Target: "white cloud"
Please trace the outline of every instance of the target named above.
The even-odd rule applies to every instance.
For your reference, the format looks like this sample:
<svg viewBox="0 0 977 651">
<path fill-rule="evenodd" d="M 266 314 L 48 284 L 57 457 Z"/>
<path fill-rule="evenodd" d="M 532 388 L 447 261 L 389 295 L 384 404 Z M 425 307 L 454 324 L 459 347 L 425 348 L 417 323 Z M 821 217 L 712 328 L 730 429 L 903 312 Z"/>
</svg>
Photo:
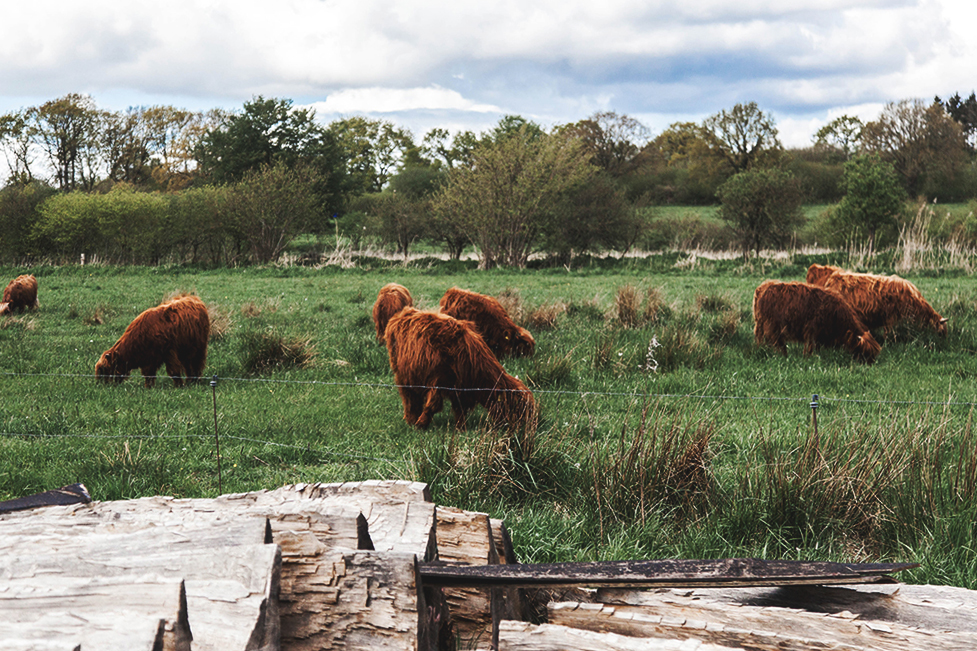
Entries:
<svg viewBox="0 0 977 651">
<path fill-rule="evenodd" d="M 492 105 L 479 103 L 468 100 L 456 91 L 435 86 L 430 87 L 402 89 L 377 87 L 348 89 L 329 94 L 325 101 L 315 102 L 310 105 L 318 112 L 333 114 L 370 113 L 382 113 L 422 109 L 431 110 L 456 110 L 480 113 L 502 112 L 500 108 Z"/>
<path fill-rule="evenodd" d="M 0 29 L 0 113 L 74 92 L 90 93 L 101 106 L 108 99 L 113 110 L 136 104 L 178 102 L 182 105 L 237 107 L 256 95 L 285 97 L 328 114 L 358 113 L 444 117 L 454 124 L 482 124 L 493 113 L 518 113 L 547 125 L 581 119 L 599 109 L 641 116 L 652 126 L 663 121 L 695 120 L 738 102 L 757 101 L 763 110 L 775 115 L 783 133 L 801 132 L 835 108 L 973 90 L 977 43 L 971 33 L 977 21 L 977 4 L 970 0 L 692 0 L 679 3 L 669 0 L 501 0 L 495 3 L 435 0 L 361 0 L 356 3 L 318 0 L 172 0 L 163 4 L 146 0 L 34 0 L 5 5 Z"/>
</svg>

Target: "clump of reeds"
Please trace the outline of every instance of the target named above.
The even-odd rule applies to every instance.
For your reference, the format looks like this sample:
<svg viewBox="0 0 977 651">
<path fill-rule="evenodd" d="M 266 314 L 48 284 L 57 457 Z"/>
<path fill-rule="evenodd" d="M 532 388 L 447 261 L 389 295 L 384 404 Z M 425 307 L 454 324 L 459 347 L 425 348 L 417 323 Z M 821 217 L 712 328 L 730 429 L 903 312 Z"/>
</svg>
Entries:
<svg viewBox="0 0 977 651">
<path fill-rule="evenodd" d="M 208 304 L 207 307 L 210 324 L 210 339 L 213 341 L 222 340 L 230 333 L 232 326 L 232 319 L 230 311 L 220 305 L 214 304 Z"/>
<path fill-rule="evenodd" d="M 586 492 L 592 501 L 591 513 L 596 516 L 602 532 L 608 526 L 617 523 L 643 523 L 655 513 L 663 510 L 684 517 L 704 515 L 712 493 L 712 482 L 709 469 L 710 450 L 709 446 L 715 428 L 707 420 L 683 419 L 680 414 L 668 418 L 660 408 L 651 413 L 650 404 L 645 402 L 637 426 L 631 429 L 626 418 L 617 440 L 593 444 L 586 462 L 588 482 Z"/>
<path fill-rule="evenodd" d="M 524 326 L 531 330 L 551 330 L 555 329 L 558 318 L 567 312 L 567 304 L 560 302 L 541 305 L 526 313 L 522 322 Z"/>
<path fill-rule="evenodd" d="M 241 365 L 246 374 L 259 374 L 292 368 L 307 368 L 313 365 L 316 355 L 315 347 L 310 337 L 288 336 L 270 329 L 249 331 L 242 334 L 240 348 Z"/>
<path fill-rule="evenodd" d="M 618 288 L 614 298 L 613 319 L 622 326 L 626 328 L 636 328 L 658 321 L 670 315 L 670 310 L 665 301 L 664 296 L 659 288 L 650 288 L 644 291 L 632 285 L 628 284 Z"/>
</svg>

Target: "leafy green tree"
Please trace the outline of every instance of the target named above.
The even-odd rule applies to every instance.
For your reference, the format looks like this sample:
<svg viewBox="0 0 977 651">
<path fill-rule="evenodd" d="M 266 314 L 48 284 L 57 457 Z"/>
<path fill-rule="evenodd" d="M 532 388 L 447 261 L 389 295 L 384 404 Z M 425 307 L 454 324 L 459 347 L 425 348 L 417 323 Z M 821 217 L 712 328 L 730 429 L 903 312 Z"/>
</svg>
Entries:
<svg viewBox="0 0 977 651">
<path fill-rule="evenodd" d="M 334 121 L 327 127 L 343 153 L 348 165 L 351 191 L 355 194 L 362 194 L 368 192 L 381 192 L 401 164 L 417 156 L 417 150 L 410 132 L 397 127 L 391 122 L 357 116 Z"/>
<path fill-rule="evenodd" d="M 372 223 L 372 230 L 379 236 L 382 242 L 395 244 L 397 253 L 407 259 L 412 245 L 426 234 L 428 229 L 429 200 L 421 198 L 412 198 L 406 194 L 387 189 L 383 192 L 364 195 L 357 201 L 356 206 L 368 214 Z"/>
<path fill-rule="evenodd" d="M 591 163 L 601 168 L 614 177 L 621 177 L 634 169 L 639 153 L 648 140 L 648 129 L 639 121 L 627 115 L 619 115 L 615 112 L 605 111 L 596 113 L 587 119 L 565 126 L 560 130 L 582 140 L 586 149 L 591 155 Z"/>
<path fill-rule="evenodd" d="M 734 174 L 759 167 L 768 167 L 777 162 L 782 154 L 783 150 L 773 118 L 763 113 L 755 102 L 744 104 L 736 104 L 730 111 L 724 110 L 705 119 L 702 124 L 703 137 L 714 156 L 725 162 L 730 172 Z"/>
<path fill-rule="evenodd" d="M 843 160 L 850 160 L 853 155 L 857 154 L 862 130 L 864 125 L 860 119 L 854 116 L 842 115 L 819 129 L 815 135 L 815 146 L 821 148 L 827 148 L 839 151 L 843 156 Z"/>
<path fill-rule="evenodd" d="M 937 96 L 935 103 L 941 105 L 944 109 L 961 127 L 964 133 L 966 140 L 971 151 L 977 148 L 977 96 L 973 90 L 968 98 L 964 99 L 957 92 L 944 102 Z"/>
<path fill-rule="evenodd" d="M 291 100 L 259 97 L 245 104 L 242 113 L 226 116 L 220 125 L 209 130 L 203 137 L 197 149 L 197 155 L 204 179 L 217 183 L 235 183 L 263 168 L 281 166 L 303 168 L 317 180 L 313 190 L 327 215 L 339 211 L 349 191 L 343 152 L 333 133 L 316 122 L 313 110 L 293 108 Z"/>
<path fill-rule="evenodd" d="M 422 155 L 426 158 L 430 165 L 438 169 L 447 170 L 459 165 L 472 165 L 472 153 L 478 142 L 478 138 L 472 131 L 463 131 L 456 134 L 452 137 L 447 129 L 439 128 L 432 129 L 424 135 L 420 149 Z"/>
<path fill-rule="evenodd" d="M 745 257 L 752 251 L 757 257 L 762 249 L 769 246 L 780 246 L 787 243 L 803 217 L 801 210 L 803 195 L 799 182 L 790 173 L 774 168 L 743 171 L 734 175 L 721 185 L 717 193 L 721 202 L 720 215 L 737 234 Z"/>
<path fill-rule="evenodd" d="M 884 161 L 877 155 L 863 155 L 854 158 L 845 164 L 842 184 L 845 194 L 833 213 L 829 223 L 836 232 L 835 236 L 849 241 L 855 237 L 867 237 L 869 249 L 874 249 L 878 232 L 886 228 L 894 226 L 905 205 L 906 195 L 894 166 Z"/>
<path fill-rule="evenodd" d="M 449 173 L 447 183 L 435 199 L 435 207 L 443 223 L 450 223 L 467 232 L 471 240 L 478 248 L 483 269 L 501 265 L 524 267 L 530 254 L 542 243 L 546 235 L 554 233 L 561 225 L 575 218 L 575 200 L 600 171 L 588 162 L 588 155 L 578 139 L 541 134 L 529 125 L 523 125 L 514 133 L 484 139 L 474 152 L 474 164 L 470 167 L 457 167 Z"/>
<path fill-rule="evenodd" d="M 867 123 L 863 129 L 861 138 L 865 152 L 878 154 L 884 160 L 893 164 L 910 196 L 915 196 L 928 191 L 935 192 L 940 180 L 951 179 L 960 172 L 967 159 L 967 147 L 964 133 L 960 125 L 938 104 L 927 105 L 919 99 L 888 103 L 877 120 Z"/>
<path fill-rule="evenodd" d="M 32 146 L 34 139 L 34 129 L 31 119 L 31 112 L 26 110 L 20 110 L 0 116 L 0 147 L 5 153 L 10 174 L 9 179 L 13 182 L 24 184 L 32 182 L 34 178 L 31 168 L 34 160 L 34 151 Z"/>
<path fill-rule="evenodd" d="M 17 182 L 9 184 L 0 191 L 0 255 L 10 262 L 29 257 L 30 253 L 31 234 L 34 224 L 39 218 L 39 206 L 56 193 L 54 189 L 42 182 L 34 180 L 24 183 Z"/>
<path fill-rule="evenodd" d="M 141 110 L 131 108 L 123 113 L 104 113 L 102 120 L 101 136 L 104 156 L 108 167 L 108 178 L 117 182 L 123 182 L 145 187 L 153 178 L 152 170 L 153 164 L 152 157 L 149 147 L 149 137 Z"/>
<path fill-rule="evenodd" d="M 35 142 L 46 155 L 54 173 L 55 186 L 64 191 L 92 189 L 97 181 L 98 152 L 100 148 L 99 131 L 101 115 L 91 97 L 79 94 L 69 94 L 61 98 L 49 101 L 29 112 Z"/>
<path fill-rule="evenodd" d="M 227 200 L 226 213 L 227 227 L 233 235 L 248 246 L 253 260 L 260 263 L 268 263 L 276 260 L 296 235 L 310 230 L 320 217 L 320 208 L 316 191 L 319 181 L 315 168 L 304 164 L 290 165 L 283 161 L 278 161 L 271 165 L 264 165 L 246 172 L 241 180 L 233 186 Z"/>
</svg>

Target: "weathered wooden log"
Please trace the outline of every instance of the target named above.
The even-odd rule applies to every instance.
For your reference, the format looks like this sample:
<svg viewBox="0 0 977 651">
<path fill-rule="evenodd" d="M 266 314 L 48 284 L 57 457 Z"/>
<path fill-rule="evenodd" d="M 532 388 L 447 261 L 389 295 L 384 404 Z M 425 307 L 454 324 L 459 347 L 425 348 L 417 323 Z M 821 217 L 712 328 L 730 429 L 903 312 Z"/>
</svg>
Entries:
<svg viewBox="0 0 977 651">
<path fill-rule="evenodd" d="M 501 621 L 499 640 L 499 651 L 564 651 L 570 649 L 577 651 L 740 651 L 740 647 L 729 647 L 687 640 L 683 641 L 651 638 L 634 638 L 611 633 L 600 633 L 549 624 L 533 625 L 523 621 Z"/>
<path fill-rule="evenodd" d="M 90 502 L 91 498 L 85 486 L 79 482 L 68 486 L 10 500 L 0 501 L 0 513 L 31 509 L 49 506 L 73 504 Z"/>
<path fill-rule="evenodd" d="M 284 500 L 318 500 L 330 509 L 339 508 L 361 512 L 368 524 L 374 550 L 416 554 L 421 561 L 430 561 L 437 557 L 435 530 L 435 506 L 431 501 L 430 494 L 426 484 L 406 481 L 365 481 L 325 484 L 301 484 L 286 486 L 270 492 L 270 496 Z"/>
<path fill-rule="evenodd" d="M 194 634 L 194 651 L 271 651 L 279 648 L 280 626 L 278 599 L 281 559 L 278 546 L 270 544 L 218 547 L 208 544 L 177 544 L 168 550 L 149 539 L 154 532 L 143 531 L 132 534 L 114 534 L 77 537 L 65 548 L 38 544 L 32 547 L 30 556 L 0 555 L 0 577 L 27 582 L 41 576 L 48 577 L 120 579 L 124 577 L 152 575 L 175 581 L 184 580 L 189 622 Z M 192 541 L 194 530 L 188 530 Z"/>
<path fill-rule="evenodd" d="M 319 557 L 320 564 L 315 570 L 314 579 L 288 585 L 289 580 L 283 577 L 282 594 L 283 613 L 289 605 L 303 616 L 282 619 L 282 648 L 296 651 L 337 649 L 350 650 L 432 650 L 437 648 L 439 633 L 435 622 L 431 622 L 423 591 L 419 587 L 415 555 L 362 551 L 358 552 L 330 552 Z M 303 590 L 315 588 L 315 594 L 308 594 Z"/>
<path fill-rule="evenodd" d="M 514 586 L 504 586 L 502 590 L 502 608 L 499 618 L 505 620 L 512 620 L 523 621 L 529 618 L 529 606 L 525 592 L 522 588 Z M 508 530 L 501 519 L 489 519 L 494 545 L 496 549 L 500 564 L 514 565 L 518 562 Z"/>
<path fill-rule="evenodd" d="M 553 624 L 598 632 L 608 632 L 635 637 L 646 637 L 693 641 L 758 651 L 808 651 L 812 649 L 833 649 L 891 651 L 962 651 L 974 648 L 974 633 L 936 632 L 878 620 L 862 620 L 848 613 L 829 615 L 788 609 L 747 606 L 733 607 L 724 603 L 679 598 L 674 595 L 658 593 L 658 601 L 650 594 L 641 606 L 594 604 L 550 603 L 548 621 Z"/>
<path fill-rule="evenodd" d="M 977 632 L 977 592 L 961 588 L 945 586 L 897 584 L 893 585 L 855 585 L 842 587 L 814 586 L 795 586 L 771 588 L 700 588 L 689 590 L 648 591 L 601 589 L 596 592 L 595 600 L 609 604 L 642 605 L 650 600 L 657 603 L 662 599 L 689 600 L 724 603 L 730 606 L 780 607 L 816 613 L 833 614 L 846 612 L 862 620 L 873 620 L 935 631 Z"/>
<path fill-rule="evenodd" d="M 490 520 L 486 514 L 470 512 L 448 507 L 437 507 L 437 542 L 439 562 L 452 567 L 498 565 L 500 560 L 495 545 Z M 474 649 L 486 649 L 495 647 L 495 623 L 500 620 L 503 610 L 501 590 L 494 587 L 476 587 L 465 585 L 442 589 L 446 601 L 454 636 L 458 639 L 459 648 Z"/>
<path fill-rule="evenodd" d="M 86 549 L 103 544 L 111 547 L 114 536 L 128 536 L 138 541 L 139 548 L 145 555 L 155 551 L 172 551 L 183 547 L 204 548 L 221 546 L 269 544 L 273 542 L 272 533 L 267 518 L 243 516 L 233 520 L 188 522 L 182 526 L 158 526 L 148 517 L 140 520 L 122 519 L 115 521 L 103 518 L 90 523 L 79 523 L 76 519 L 60 515 L 51 517 L 50 509 L 34 512 L 34 517 L 0 521 L 0 554 L 22 554 L 24 549 L 38 550 L 41 554 L 46 548 L 64 553 Z"/>
<path fill-rule="evenodd" d="M 187 603 L 183 582 L 149 576 L 97 579 L 77 579 L 62 577 L 38 576 L 25 580 L 5 580 L 0 595 L 0 639 L 3 649 L 125 649 L 136 651 L 189 651 L 192 637 L 187 615 Z"/>
</svg>

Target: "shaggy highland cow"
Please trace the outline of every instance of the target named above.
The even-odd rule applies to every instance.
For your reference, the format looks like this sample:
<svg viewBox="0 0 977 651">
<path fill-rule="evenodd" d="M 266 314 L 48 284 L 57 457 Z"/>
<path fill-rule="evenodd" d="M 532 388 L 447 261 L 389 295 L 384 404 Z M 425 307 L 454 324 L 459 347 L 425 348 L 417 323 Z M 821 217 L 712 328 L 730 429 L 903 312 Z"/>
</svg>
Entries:
<svg viewBox="0 0 977 651">
<path fill-rule="evenodd" d="M 444 397 L 450 401 L 457 429 L 465 430 L 467 413 L 480 404 L 486 408 L 495 425 L 506 423 L 511 427 L 535 425 L 536 407 L 532 394 L 520 380 L 506 373 L 484 341 L 471 324 L 440 313 L 420 311 L 412 307 L 406 307 L 391 318 L 384 332 L 390 363 L 404 406 L 404 419 L 410 424 L 423 429 L 428 427 L 434 415 L 442 409 Z"/>
<path fill-rule="evenodd" d="M 0 314 L 11 313 L 15 311 L 20 312 L 26 309 L 36 309 L 39 305 L 37 297 L 38 286 L 36 278 L 32 275 L 20 275 L 11 281 L 4 290 L 2 302 L 0 302 Z"/>
<path fill-rule="evenodd" d="M 95 367 L 97 380 L 122 382 L 134 368 L 140 368 L 147 388 L 155 384 L 157 369 L 165 363 L 167 373 L 178 387 L 184 385 L 183 374 L 190 381 L 200 377 L 205 366 L 210 329 L 210 322 L 207 307 L 198 297 L 191 295 L 180 295 L 156 307 L 145 310 L 133 320 L 113 347 L 103 353 Z"/>
<path fill-rule="evenodd" d="M 807 271 L 807 282 L 838 291 L 854 308 L 869 330 L 883 328 L 887 338 L 891 335 L 893 328 L 901 322 L 906 321 L 920 325 L 927 325 L 935 330 L 938 335 L 945 336 L 947 332 L 947 320 L 939 315 L 922 296 L 918 289 L 910 282 L 899 277 L 849 272 L 834 266 L 812 264 Z"/>
<path fill-rule="evenodd" d="M 755 324 L 754 332 L 757 345 L 768 344 L 787 354 L 786 343 L 790 341 L 804 342 L 804 354 L 808 355 L 820 346 L 843 347 L 859 360 L 871 364 L 876 358 L 881 348 L 853 309 L 838 292 L 815 285 L 798 282 L 784 282 L 769 280 L 762 283 L 755 291 L 753 305 Z"/>
<path fill-rule="evenodd" d="M 376 329 L 376 337 L 378 342 L 383 342 L 385 328 L 391 317 L 398 313 L 403 308 L 413 306 L 413 301 L 410 292 L 403 286 L 396 283 L 389 283 L 380 289 L 372 314 Z"/>
<path fill-rule="evenodd" d="M 529 331 L 515 324 L 498 300 L 492 297 L 454 287 L 447 291 L 439 303 L 441 312 L 454 318 L 473 322 L 493 353 L 500 359 L 511 355 L 528 357 L 534 354 L 535 341 Z"/>
</svg>

